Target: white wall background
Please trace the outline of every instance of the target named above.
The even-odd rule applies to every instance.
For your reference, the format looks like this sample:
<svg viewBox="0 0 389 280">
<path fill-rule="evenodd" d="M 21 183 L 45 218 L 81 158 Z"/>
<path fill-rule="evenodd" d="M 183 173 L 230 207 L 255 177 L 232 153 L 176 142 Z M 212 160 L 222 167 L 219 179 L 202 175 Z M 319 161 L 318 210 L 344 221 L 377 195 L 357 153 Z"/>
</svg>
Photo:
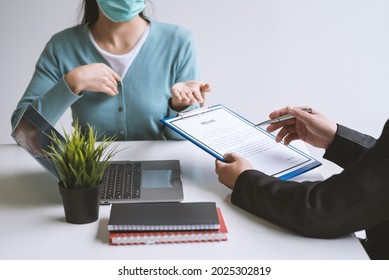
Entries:
<svg viewBox="0 0 389 280">
<path fill-rule="evenodd" d="M 148 6 L 149 15 L 157 20 L 179 24 L 191 29 L 195 33 L 201 63 L 203 80 L 210 82 L 214 88 L 208 99 L 208 104 L 221 103 L 235 110 L 254 122 L 266 119 L 269 112 L 286 105 L 311 105 L 338 122 L 378 137 L 385 121 L 389 116 L 389 1 L 382 0 L 212 0 L 152 0 L 152 5 Z M 30 80 L 37 59 L 51 35 L 78 22 L 81 0 L 54 1 L 50 0 L 16 0 L 10 1 L 0 0 L 0 82 L 1 86 L 0 119 L 0 143 L 12 143 L 10 119 L 12 112 Z M 325 162 L 324 175 L 336 172 L 337 168 Z M 69 115 L 65 115 L 61 122 L 69 126 Z M 313 155 L 320 156 L 322 152 L 312 148 Z"/>
</svg>

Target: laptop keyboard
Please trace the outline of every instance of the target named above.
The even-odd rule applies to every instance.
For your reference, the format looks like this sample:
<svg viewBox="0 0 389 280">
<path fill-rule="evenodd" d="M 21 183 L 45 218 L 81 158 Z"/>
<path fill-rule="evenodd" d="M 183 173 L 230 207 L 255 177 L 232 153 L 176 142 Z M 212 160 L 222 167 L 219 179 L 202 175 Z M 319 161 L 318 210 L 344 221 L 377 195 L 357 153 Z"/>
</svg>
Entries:
<svg viewBox="0 0 389 280">
<path fill-rule="evenodd" d="M 103 177 L 103 186 L 101 194 L 101 199 L 135 199 L 140 198 L 141 192 L 140 190 L 141 164 L 137 162 L 131 162 L 117 163 L 113 162 L 109 164 L 109 165 Z"/>
</svg>

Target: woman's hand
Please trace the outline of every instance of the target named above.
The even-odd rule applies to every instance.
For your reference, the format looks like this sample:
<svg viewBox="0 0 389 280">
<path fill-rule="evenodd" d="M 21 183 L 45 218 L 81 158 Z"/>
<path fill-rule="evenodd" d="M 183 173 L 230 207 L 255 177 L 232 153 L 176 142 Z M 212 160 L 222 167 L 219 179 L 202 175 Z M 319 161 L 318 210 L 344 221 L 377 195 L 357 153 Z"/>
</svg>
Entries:
<svg viewBox="0 0 389 280">
<path fill-rule="evenodd" d="M 223 184 L 227 186 L 228 188 L 233 189 L 235 185 L 236 181 L 240 174 L 246 170 L 253 168 L 250 162 L 244 158 L 236 154 L 232 153 L 228 153 L 224 155 L 226 162 L 224 162 L 217 160 L 215 161 L 216 166 L 215 170 L 217 175 L 219 176 L 219 181 Z"/>
<path fill-rule="evenodd" d="M 85 90 L 97 92 L 102 92 L 112 96 L 115 96 L 118 92 L 118 83 L 121 79 L 119 75 L 113 70 L 105 64 L 101 63 L 95 63 L 91 64 L 80 66 L 71 71 L 66 74 L 64 78 L 69 87 L 73 93 L 78 94 Z"/>
<path fill-rule="evenodd" d="M 177 111 L 181 111 L 185 109 L 189 106 L 198 102 L 202 107 L 205 100 L 205 94 L 211 90 L 211 88 L 209 84 L 196 81 L 192 80 L 192 81 L 181 82 L 174 84 L 171 90 L 172 99 L 171 100 L 171 106 L 173 110 Z"/>
<path fill-rule="evenodd" d="M 304 111 L 297 107 L 289 107 L 289 106 L 273 112 L 268 116 L 272 119 L 287 114 L 291 115 L 295 118 L 271 124 L 267 127 L 267 131 L 272 132 L 278 129 L 280 129 L 276 137 L 276 141 L 279 142 L 283 140 L 286 145 L 295 140 L 299 139 L 316 147 L 327 149 L 334 139 L 337 129 L 337 124 L 315 110 L 310 113 Z"/>
</svg>

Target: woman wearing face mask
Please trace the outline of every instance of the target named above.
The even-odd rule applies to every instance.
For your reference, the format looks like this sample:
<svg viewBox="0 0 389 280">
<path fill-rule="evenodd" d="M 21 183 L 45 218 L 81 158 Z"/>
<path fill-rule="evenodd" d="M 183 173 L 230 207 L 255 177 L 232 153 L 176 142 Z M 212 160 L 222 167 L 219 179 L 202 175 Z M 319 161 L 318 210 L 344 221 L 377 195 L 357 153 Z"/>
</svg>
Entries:
<svg viewBox="0 0 389 280">
<path fill-rule="evenodd" d="M 116 135 L 118 140 L 173 139 L 179 137 L 173 132 L 163 128 L 159 120 L 185 110 L 193 109 L 203 103 L 205 92 L 210 90 L 209 85 L 198 81 L 198 66 L 192 34 L 184 28 L 147 19 L 142 13 L 145 7 L 145 0 L 84 0 L 84 17 L 81 24 L 58 33 L 53 36 L 47 44 L 36 65 L 35 74 L 12 116 L 12 126 L 15 126 L 27 105 L 31 104 L 52 123 L 56 123 L 67 109 L 71 107 L 73 119 L 78 119 L 80 125 L 85 127 L 88 123 L 94 126 L 98 132 L 109 136 Z"/>
</svg>

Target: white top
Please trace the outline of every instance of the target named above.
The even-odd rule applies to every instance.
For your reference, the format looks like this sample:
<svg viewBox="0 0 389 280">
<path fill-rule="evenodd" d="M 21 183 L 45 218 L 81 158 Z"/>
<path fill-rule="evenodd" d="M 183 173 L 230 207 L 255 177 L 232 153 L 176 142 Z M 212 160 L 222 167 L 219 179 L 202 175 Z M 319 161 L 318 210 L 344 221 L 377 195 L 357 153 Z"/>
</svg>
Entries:
<svg viewBox="0 0 389 280">
<path fill-rule="evenodd" d="M 134 47 L 127 53 L 118 55 L 110 53 L 101 48 L 97 43 L 94 38 L 90 30 L 89 30 L 88 34 L 93 44 L 106 61 L 108 62 L 113 70 L 120 75 L 121 78 L 123 79 L 129 68 L 136 57 L 148 36 L 150 27 L 149 24 L 146 29 Z"/>
</svg>

